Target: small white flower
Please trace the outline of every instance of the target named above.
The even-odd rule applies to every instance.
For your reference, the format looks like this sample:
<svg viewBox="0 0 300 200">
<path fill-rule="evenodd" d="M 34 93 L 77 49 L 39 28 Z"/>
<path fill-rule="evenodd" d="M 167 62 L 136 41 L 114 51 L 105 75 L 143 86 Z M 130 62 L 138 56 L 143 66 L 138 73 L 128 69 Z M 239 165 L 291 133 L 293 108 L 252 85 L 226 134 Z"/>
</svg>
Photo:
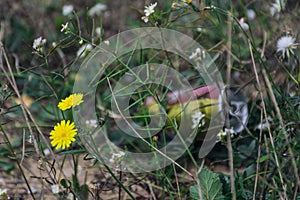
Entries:
<svg viewBox="0 0 300 200">
<path fill-rule="evenodd" d="M 270 12 L 271 16 L 274 16 L 275 14 L 280 12 L 280 8 L 279 10 L 278 7 L 275 7 L 271 6 L 270 8 Z"/>
<path fill-rule="evenodd" d="M 155 4 L 150 4 L 149 6 L 145 6 L 144 12 L 145 14 L 145 16 L 142 16 L 141 19 L 146 23 L 150 22 L 149 21 L 149 16 L 153 13 L 155 12 L 154 9 L 157 5 L 157 2 L 153 3 Z"/>
<path fill-rule="evenodd" d="M 87 126 L 88 124 L 88 126 L 96 128 L 98 126 L 97 121 L 98 120 L 92 119 L 90 120 L 86 120 L 85 122 Z"/>
<path fill-rule="evenodd" d="M 65 31 L 66 34 L 68 31 L 68 22 L 65 24 L 60 25 L 62 26 L 62 27 L 60 31 L 63 32 Z"/>
<path fill-rule="evenodd" d="M 59 185 L 57 184 L 53 184 L 55 185 L 51 185 L 51 190 L 53 194 L 58 194 L 60 190 L 59 187 Z"/>
<path fill-rule="evenodd" d="M 35 39 L 33 43 L 33 47 L 32 45 L 33 49 L 34 49 L 38 51 L 41 51 L 43 46 L 44 46 L 47 40 L 42 38 L 43 37 L 38 37 L 40 38 Z"/>
<path fill-rule="evenodd" d="M 206 115 L 199 111 L 198 111 L 193 115 L 192 116 L 192 123 L 193 121 L 192 129 L 195 129 L 197 127 L 201 127 L 205 125 L 205 121 L 203 120 Z"/>
<path fill-rule="evenodd" d="M 262 122 L 258 124 L 256 128 L 260 130 L 266 130 L 270 127 L 270 123 L 272 123 L 273 119 L 271 117 L 267 117 L 267 120 L 265 120 Z"/>
<path fill-rule="evenodd" d="M 7 189 L 6 188 L 2 189 L 0 187 L 0 196 L 7 194 Z"/>
<path fill-rule="evenodd" d="M 224 131 L 226 133 L 230 133 L 231 135 L 235 134 L 235 130 L 234 132 L 233 128 L 229 129 L 225 128 Z"/>
<path fill-rule="evenodd" d="M 86 55 L 87 55 L 87 53 L 93 49 L 93 48 L 91 44 L 85 44 L 81 46 L 77 52 L 76 56 L 77 54 L 77 58 L 78 57 L 82 58 L 83 57 Z"/>
<path fill-rule="evenodd" d="M 173 2 L 171 6 L 171 8 L 176 9 L 180 9 L 181 7 L 181 5 L 179 3 L 175 2 Z"/>
<path fill-rule="evenodd" d="M 68 15 L 72 14 L 73 9 L 74 11 L 74 6 L 72 5 L 64 5 L 62 9 L 62 14 L 65 16 L 70 16 Z"/>
<path fill-rule="evenodd" d="M 217 135 L 218 139 L 217 142 L 220 141 L 224 140 L 228 133 L 229 134 L 230 134 L 232 138 L 234 136 L 235 132 L 233 129 L 234 128 L 229 129 L 225 128 L 224 131 L 222 129 Z"/>
<path fill-rule="evenodd" d="M 252 9 L 248 9 L 247 12 L 247 16 L 249 20 L 251 20 L 255 19 L 256 15 L 255 11 Z"/>
<path fill-rule="evenodd" d="M 212 10 L 215 10 L 217 8 L 213 5 L 212 4 L 209 8 Z"/>
<path fill-rule="evenodd" d="M 244 18 L 241 18 L 239 21 L 240 25 L 242 28 L 243 29 L 246 31 L 249 30 L 249 25 L 246 23 Z"/>
<path fill-rule="evenodd" d="M 275 3 L 272 3 L 271 7 L 270 8 L 270 14 L 273 16 L 277 14 L 278 13 L 279 13 L 285 9 L 285 7 L 286 1 L 284 0 L 275 0 Z"/>
<path fill-rule="evenodd" d="M 222 130 L 217 134 L 217 137 L 221 138 L 222 137 L 226 136 L 226 132 Z"/>
<path fill-rule="evenodd" d="M 270 123 L 261 123 L 257 125 L 257 129 L 262 130 L 266 130 L 270 127 L 269 124 Z"/>
<path fill-rule="evenodd" d="M 107 6 L 105 4 L 97 3 L 96 5 L 91 8 L 88 12 L 88 15 L 91 16 L 100 15 L 102 12 L 103 11 L 107 9 Z"/>
<path fill-rule="evenodd" d="M 181 93 L 182 94 L 184 94 L 184 91 L 182 90 L 178 90 L 174 91 L 171 95 L 168 96 L 169 100 L 168 98 L 168 104 L 173 104 L 177 102 L 179 100 L 180 100 Z"/>
<path fill-rule="evenodd" d="M 99 37 L 101 36 L 101 30 L 102 32 L 101 27 L 97 27 L 95 30 L 96 35 Z"/>
<path fill-rule="evenodd" d="M 146 23 L 150 22 L 149 21 L 149 17 L 147 16 L 142 16 L 141 19 Z"/>
<path fill-rule="evenodd" d="M 290 97 L 294 97 L 296 94 L 297 93 L 293 91 L 289 93 Z"/>
<path fill-rule="evenodd" d="M 197 48 L 196 51 L 189 56 L 189 59 L 193 59 L 197 57 L 199 53 L 200 55 L 201 51 L 200 48 Z"/>
<path fill-rule="evenodd" d="M 146 17 L 150 16 L 151 14 L 155 12 L 154 9 L 157 5 L 157 2 L 153 3 L 155 4 L 150 4 L 149 6 L 145 6 L 144 12 Z"/>
<path fill-rule="evenodd" d="M 184 8 L 188 6 L 188 4 L 186 0 L 182 0 L 178 2 L 173 2 L 171 6 L 173 9 L 179 9 Z"/>
<path fill-rule="evenodd" d="M 203 29 L 200 27 L 199 26 L 196 30 L 198 31 L 196 32 L 201 32 Z"/>
<path fill-rule="evenodd" d="M 295 42 L 296 39 L 291 36 L 282 36 L 277 42 L 277 52 L 281 52 L 284 59 L 286 55 L 288 58 L 292 52 L 292 50 L 296 48 L 298 44 L 296 43 Z"/>
<path fill-rule="evenodd" d="M 206 57 L 205 51 L 203 49 L 202 52 L 200 48 L 196 48 L 195 52 L 192 53 L 189 57 L 189 59 L 192 59 L 190 60 L 195 59 L 195 60 L 200 59 L 201 61 L 201 59 Z"/>
<path fill-rule="evenodd" d="M 44 149 L 43 153 L 44 151 L 45 156 L 49 156 L 50 154 L 50 150 L 48 148 Z"/>
<path fill-rule="evenodd" d="M 108 46 L 110 45 L 110 44 L 109 40 L 106 40 L 102 42 Z"/>
<path fill-rule="evenodd" d="M 30 134 L 28 141 L 31 145 L 33 141 L 32 140 L 32 136 Z"/>
<path fill-rule="evenodd" d="M 117 152 L 119 153 L 113 153 L 111 159 L 110 157 L 109 162 L 117 164 L 120 163 L 122 159 L 125 155 L 126 154 L 122 151 Z"/>
</svg>

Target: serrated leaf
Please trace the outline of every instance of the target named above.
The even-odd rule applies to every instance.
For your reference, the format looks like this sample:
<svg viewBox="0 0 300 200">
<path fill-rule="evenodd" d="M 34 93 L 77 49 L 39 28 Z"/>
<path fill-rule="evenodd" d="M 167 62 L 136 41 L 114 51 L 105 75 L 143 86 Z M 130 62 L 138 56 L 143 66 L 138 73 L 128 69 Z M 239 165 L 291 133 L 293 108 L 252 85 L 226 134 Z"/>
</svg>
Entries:
<svg viewBox="0 0 300 200">
<path fill-rule="evenodd" d="M 200 182 L 201 191 L 202 195 L 202 199 L 209 200 L 215 200 L 224 199 L 224 197 L 222 194 L 222 184 L 219 178 L 218 174 L 215 173 L 206 169 L 204 169 L 199 173 L 198 177 Z M 200 199 L 200 197 L 198 187 L 199 186 L 195 185 L 190 187 L 190 195 L 192 199 Z"/>
</svg>

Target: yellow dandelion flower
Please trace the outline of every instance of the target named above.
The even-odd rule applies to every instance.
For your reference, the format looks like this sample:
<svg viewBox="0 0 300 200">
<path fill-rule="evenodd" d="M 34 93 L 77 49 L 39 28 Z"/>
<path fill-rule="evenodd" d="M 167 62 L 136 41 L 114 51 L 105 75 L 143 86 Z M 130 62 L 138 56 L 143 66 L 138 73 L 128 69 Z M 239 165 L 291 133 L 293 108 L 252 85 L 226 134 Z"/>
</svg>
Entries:
<svg viewBox="0 0 300 200">
<path fill-rule="evenodd" d="M 186 0 L 186 3 L 190 4 L 192 0 Z"/>
<path fill-rule="evenodd" d="M 68 97 L 64 99 L 59 102 L 58 107 L 59 108 L 63 111 L 69 109 L 69 108 L 77 106 L 83 102 L 82 97 L 83 99 L 83 94 L 79 93 L 77 94 L 72 94 Z"/>
<path fill-rule="evenodd" d="M 56 149 L 62 148 L 63 149 L 68 148 L 72 142 L 73 142 L 77 139 L 74 138 L 77 133 L 77 129 L 75 129 L 75 125 L 74 122 L 70 123 L 69 119 L 66 123 L 66 120 L 62 120 L 62 121 L 55 126 L 54 127 L 54 131 L 53 129 L 50 133 L 51 144 L 54 148 L 56 145 Z"/>
</svg>

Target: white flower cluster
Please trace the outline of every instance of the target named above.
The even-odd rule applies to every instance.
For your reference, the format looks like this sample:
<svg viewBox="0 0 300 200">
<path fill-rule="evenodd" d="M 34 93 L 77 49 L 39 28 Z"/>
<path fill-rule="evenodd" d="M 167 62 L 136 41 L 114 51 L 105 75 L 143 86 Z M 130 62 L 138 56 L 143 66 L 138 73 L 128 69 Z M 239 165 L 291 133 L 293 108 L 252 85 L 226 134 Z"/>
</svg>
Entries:
<svg viewBox="0 0 300 200">
<path fill-rule="evenodd" d="M 122 151 L 117 152 L 119 153 L 113 153 L 112 157 L 109 159 L 109 162 L 117 164 L 119 164 L 124 156 L 125 156 L 125 153 Z"/>
<path fill-rule="evenodd" d="M 295 49 L 298 45 L 295 41 L 296 39 L 291 36 L 282 36 L 279 40 L 278 38 L 277 45 L 277 52 L 281 52 L 283 58 L 285 58 L 286 55 L 287 57 L 288 59 L 289 57 L 291 52 L 292 53 L 293 53 L 293 49 Z"/>
<path fill-rule="evenodd" d="M 38 37 L 40 38 L 35 39 L 33 43 L 33 46 L 32 46 L 34 50 L 38 51 L 42 51 L 42 49 L 45 44 L 47 40 L 42 38 L 43 37 Z"/>
<path fill-rule="evenodd" d="M 206 115 L 199 111 L 198 111 L 193 115 L 192 116 L 192 123 L 193 121 L 192 129 L 195 129 L 197 127 L 201 127 L 205 125 L 205 123 L 204 119 Z"/>
<path fill-rule="evenodd" d="M 230 134 L 232 138 L 233 136 L 235 133 L 235 132 L 232 128 L 230 129 L 225 128 L 224 131 L 222 129 L 217 135 L 218 139 L 217 142 L 224 140 L 226 138 L 227 134 Z"/>
<path fill-rule="evenodd" d="M 88 125 L 88 126 L 96 128 L 98 126 L 97 121 L 98 120 L 92 119 L 88 120 L 85 121 L 86 125 Z"/>
<path fill-rule="evenodd" d="M 145 16 L 142 16 L 141 19 L 146 23 L 148 23 L 149 19 L 149 16 L 156 11 L 153 9 L 157 6 L 157 2 L 153 3 L 155 4 L 150 4 L 149 6 L 145 6 L 144 12 L 145 14 Z"/>
</svg>

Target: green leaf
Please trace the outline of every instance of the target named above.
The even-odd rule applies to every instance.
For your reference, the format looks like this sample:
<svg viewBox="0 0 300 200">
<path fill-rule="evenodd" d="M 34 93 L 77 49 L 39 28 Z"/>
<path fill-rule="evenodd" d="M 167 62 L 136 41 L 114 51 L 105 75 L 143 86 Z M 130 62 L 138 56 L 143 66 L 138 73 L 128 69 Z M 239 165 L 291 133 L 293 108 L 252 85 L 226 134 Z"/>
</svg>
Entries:
<svg viewBox="0 0 300 200">
<path fill-rule="evenodd" d="M 200 199 L 200 197 L 197 185 L 194 185 L 190 187 L 190 195 L 191 199 Z"/>
<path fill-rule="evenodd" d="M 68 185 L 68 181 L 66 179 L 62 179 L 60 182 L 60 183 L 64 188 L 68 188 L 69 186 Z"/>
<path fill-rule="evenodd" d="M 224 197 L 222 194 L 222 184 L 219 178 L 218 174 L 215 173 L 206 169 L 204 169 L 199 173 L 198 177 L 200 182 L 201 191 L 202 195 L 202 199 L 209 200 L 213 200 L 224 199 Z M 196 185 L 190 187 L 190 195 L 192 199 L 200 199 L 199 190 L 198 186 Z"/>
<path fill-rule="evenodd" d="M 261 157 L 260 156 L 259 162 L 262 163 L 268 160 L 269 159 L 269 155 L 265 155 Z"/>
</svg>

